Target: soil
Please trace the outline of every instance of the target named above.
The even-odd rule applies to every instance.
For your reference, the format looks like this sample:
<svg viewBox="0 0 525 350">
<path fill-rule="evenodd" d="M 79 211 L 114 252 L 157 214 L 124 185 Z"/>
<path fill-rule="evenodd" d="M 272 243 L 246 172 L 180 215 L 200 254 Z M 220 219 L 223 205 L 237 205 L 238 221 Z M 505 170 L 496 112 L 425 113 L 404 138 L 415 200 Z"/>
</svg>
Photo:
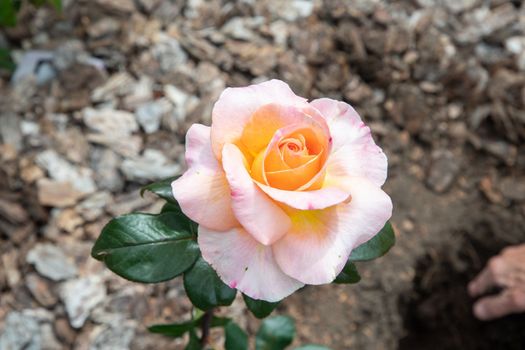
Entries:
<svg viewBox="0 0 525 350">
<path fill-rule="evenodd" d="M 168 169 L 184 169 L 184 136 L 191 123 L 211 124 L 211 107 L 225 87 L 246 85 L 272 78 L 286 80 L 297 94 L 310 99 L 329 97 L 352 104 L 370 128 L 375 139 L 389 157 L 389 176 L 384 189 L 393 199 L 397 243 L 384 258 L 356 265 L 362 277 L 360 284 L 308 286 L 283 301 L 275 312 L 295 317 L 298 329 L 294 345 L 321 344 L 335 350 L 360 349 L 525 349 L 525 314 L 482 323 L 472 316 L 473 299 L 467 295 L 466 286 L 490 258 L 506 246 L 525 242 L 525 3 L 518 1 L 429 1 L 259 0 L 255 1 L 111 0 L 84 1 L 69 0 L 60 14 L 49 7 L 28 7 L 20 14 L 17 28 L 0 29 L 0 48 L 9 48 L 18 62 L 28 55 L 20 75 L 0 69 L 0 340 L 19 337 L 20 348 L 73 349 L 184 349 L 185 339 L 174 340 L 147 333 L 146 325 L 189 319 L 191 308 L 180 279 L 146 286 L 122 280 L 88 256 L 94 241 L 109 218 L 130 211 L 159 211 L 163 203 L 152 197 L 140 198 L 138 189 Z M 85 279 L 101 280 L 97 288 L 108 293 L 103 302 L 87 311 L 85 324 L 72 329 L 62 285 Z M 62 280 L 50 280 L 25 259 L 29 252 L 41 245 L 59 248 L 58 261 L 75 266 L 79 275 Z M 232 307 L 221 309 L 254 335 L 260 322 L 250 315 L 239 297 Z M 218 350 L 224 342 L 222 330 L 214 329 L 211 335 Z M 68 182 L 81 177 L 82 196 Z M 93 126 L 93 112 L 105 110 L 110 114 L 100 114 Z M 57 195 L 56 187 L 71 189 Z M 37 65 L 28 64 L 43 53 Z M 24 324 L 7 320 L 30 320 Z"/>
</svg>

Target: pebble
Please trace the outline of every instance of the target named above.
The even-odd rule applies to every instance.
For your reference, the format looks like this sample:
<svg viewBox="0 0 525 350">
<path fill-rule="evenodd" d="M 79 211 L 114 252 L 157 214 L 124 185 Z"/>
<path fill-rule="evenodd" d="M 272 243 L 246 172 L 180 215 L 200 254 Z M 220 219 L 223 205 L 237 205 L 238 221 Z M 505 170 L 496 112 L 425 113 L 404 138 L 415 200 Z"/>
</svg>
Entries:
<svg viewBox="0 0 525 350">
<path fill-rule="evenodd" d="M 69 182 L 75 190 L 81 193 L 86 194 L 92 193 L 96 191 L 96 186 L 93 179 L 92 170 L 88 168 L 83 168 L 74 166 L 59 155 L 56 151 L 49 149 L 38 154 L 35 159 L 36 163 L 43 169 L 47 171 L 51 179 L 60 182 Z"/>
<path fill-rule="evenodd" d="M 42 340 L 39 323 L 35 318 L 16 311 L 12 311 L 7 315 L 3 331 L 0 335 L 0 349 L 11 350 L 16 350 L 20 349 L 29 350 L 42 350 Z"/>
<path fill-rule="evenodd" d="M 55 181 L 44 178 L 37 181 L 37 190 L 38 200 L 41 205 L 55 207 L 67 207 L 76 204 L 85 194 L 75 189 L 70 182 Z"/>
<path fill-rule="evenodd" d="M 432 163 L 428 173 L 428 176 L 426 181 L 428 186 L 438 193 L 444 193 L 452 186 L 460 170 L 460 165 L 457 159 L 452 152 L 444 150 L 433 152 L 432 157 Z"/>
<path fill-rule="evenodd" d="M 167 99 L 160 99 L 155 101 L 145 103 L 140 105 L 137 109 L 135 113 L 138 122 L 144 131 L 148 134 L 154 133 L 159 130 L 161 122 L 163 115 L 169 113 L 172 107 Z"/>
<path fill-rule="evenodd" d="M 77 269 L 75 266 L 61 249 L 55 245 L 47 243 L 39 243 L 28 252 L 26 258 L 27 262 L 34 265 L 39 274 L 53 281 L 57 281 L 66 280 L 75 277 L 77 273 Z"/>
<path fill-rule="evenodd" d="M 101 277 L 99 276 L 93 275 L 81 278 L 73 279 L 63 283 L 60 288 L 60 297 L 64 304 L 71 326 L 76 329 L 81 328 L 89 317 L 90 313 L 94 308 L 105 300 L 106 296 L 106 288 Z"/>
<path fill-rule="evenodd" d="M 179 164 L 169 162 L 162 152 L 152 149 L 146 149 L 142 156 L 131 159 L 127 159 L 123 161 L 120 168 L 127 179 L 144 183 L 150 181 L 160 180 L 177 174 L 181 172 L 182 168 Z"/>
</svg>

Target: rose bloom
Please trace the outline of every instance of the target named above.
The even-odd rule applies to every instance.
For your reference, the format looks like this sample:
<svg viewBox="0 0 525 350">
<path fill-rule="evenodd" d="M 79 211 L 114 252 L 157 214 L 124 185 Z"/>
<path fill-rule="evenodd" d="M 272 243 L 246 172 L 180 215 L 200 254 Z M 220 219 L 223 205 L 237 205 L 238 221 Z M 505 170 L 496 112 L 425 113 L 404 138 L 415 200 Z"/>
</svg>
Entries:
<svg viewBox="0 0 525 350">
<path fill-rule="evenodd" d="M 343 268 L 352 250 L 370 239 L 380 231 L 392 214 L 392 200 L 381 188 L 387 177 L 387 158 L 373 140 L 369 129 L 349 104 L 326 98 L 309 101 L 294 94 L 287 84 L 277 79 L 259 84 L 237 88 L 226 88 L 213 107 L 211 127 L 193 124 L 186 135 L 186 158 L 188 169 L 181 177 L 172 183 L 173 195 L 179 203 L 184 214 L 199 224 L 198 241 L 204 259 L 211 265 L 226 284 L 253 298 L 272 302 L 281 300 L 306 284 L 318 285 L 332 282 Z"/>
</svg>

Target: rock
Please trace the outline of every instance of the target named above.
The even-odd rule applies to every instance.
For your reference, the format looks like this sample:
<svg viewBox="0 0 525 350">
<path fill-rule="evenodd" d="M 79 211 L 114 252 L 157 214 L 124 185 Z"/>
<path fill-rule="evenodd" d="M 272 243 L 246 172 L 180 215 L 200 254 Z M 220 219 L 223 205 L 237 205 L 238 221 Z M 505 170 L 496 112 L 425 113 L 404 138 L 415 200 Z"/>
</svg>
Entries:
<svg viewBox="0 0 525 350">
<path fill-rule="evenodd" d="M 239 17 L 234 17 L 224 24 L 221 30 L 224 34 L 228 35 L 233 38 L 236 39 L 249 41 L 255 39 L 257 35 L 254 33 L 253 29 L 259 27 L 263 25 L 265 21 L 264 17 L 245 18 Z"/>
<path fill-rule="evenodd" d="M 121 162 L 120 157 L 110 150 L 104 149 L 98 149 L 92 153 L 92 162 L 95 174 L 95 180 L 99 189 L 115 192 L 119 191 L 124 187 L 124 182 L 118 170 Z"/>
<path fill-rule="evenodd" d="M 104 212 L 106 205 L 112 201 L 112 196 L 107 192 L 97 192 L 84 200 L 76 206 L 76 212 L 80 214 L 85 220 L 89 221 L 93 221 L 100 217 Z"/>
<path fill-rule="evenodd" d="M 93 39 L 98 39 L 107 36 L 114 35 L 119 31 L 120 27 L 120 21 L 117 20 L 111 17 L 104 17 L 87 27 L 87 32 L 89 36 Z"/>
<path fill-rule="evenodd" d="M 36 301 L 45 307 L 52 307 L 57 303 L 58 299 L 54 293 L 52 289 L 52 285 L 46 280 L 33 273 L 29 273 L 25 278 L 25 282 L 27 287 Z"/>
<path fill-rule="evenodd" d="M 8 201 L 5 199 L 0 198 L 0 217 L 4 218 L 8 221 L 14 224 L 21 224 L 27 222 L 29 218 L 27 211 L 19 204 L 20 203 Z"/>
<path fill-rule="evenodd" d="M 152 79 L 147 76 L 141 76 L 138 82 L 130 85 L 131 91 L 124 96 L 123 104 L 125 108 L 130 109 L 135 109 L 138 105 L 149 101 L 154 98 L 153 93 L 153 83 Z"/>
<path fill-rule="evenodd" d="M 56 150 L 61 153 L 65 155 L 67 159 L 75 163 L 84 163 L 89 154 L 90 146 L 85 137 L 83 132 L 80 128 L 76 127 L 71 127 L 62 132 L 56 134 L 55 138 L 56 142 Z"/>
<path fill-rule="evenodd" d="M 99 304 L 103 302 L 106 297 L 106 288 L 101 277 L 93 275 L 87 277 L 75 279 L 65 282 L 64 282 L 60 288 L 60 297 L 64 303 L 67 315 L 70 323 L 73 328 L 81 328 L 89 317 L 92 310 Z"/>
<path fill-rule="evenodd" d="M 525 201 L 525 178 L 521 177 L 521 178 L 511 176 L 501 179 L 498 183 L 498 187 L 503 196 L 507 199 L 518 201 Z"/>
<path fill-rule="evenodd" d="M 94 102 L 98 102 L 109 101 L 117 97 L 126 95 L 132 91 L 135 80 L 127 71 L 116 73 L 109 78 L 103 85 L 97 87 L 91 94 L 91 100 Z"/>
<path fill-rule="evenodd" d="M 168 73 L 172 72 L 178 69 L 180 65 L 184 64 L 187 60 L 188 56 L 181 46 L 178 40 L 162 32 L 159 32 L 156 38 L 156 43 L 151 49 L 151 53 L 154 58 L 158 61 L 161 71 Z"/>
<path fill-rule="evenodd" d="M 175 107 L 173 115 L 177 120 L 181 122 L 185 120 L 187 115 L 188 109 L 192 108 L 197 102 L 197 98 L 176 87 L 172 85 L 164 85 L 164 93 L 167 98 L 173 103 Z"/>
<path fill-rule="evenodd" d="M 427 176 L 427 185 L 437 193 L 443 193 L 451 187 L 459 172 L 460 168 L 458 161 L 452 152 L 444 150 L 440 150 L 432 153 L 432 163 Z"/>
<path fill-rule="evenodd" d="M 141 157 L 139 157 L 132 159 L 127 159 L 122 162 L 121 169 L 127 179 L 143 182 L 158 180 L 171 176 L 174 176 L 182 170 L 180 165 L 176 164 L 170 164 L 162 152 L 152 149 L 146 149 Z"/>
<path fill-rule="evenodd" d="M 17 151 L 22 148 L 22 134 L 20 128 L 20 118 L 17 114 L 13 113 L 0 113 L 0 139 L 1 143 L 10 145 Z"/>
<path fill-rule="evenodd" d="M 57 318 L 54 323 L 54 329 L 57 336 L 61 341 L 68 345 L 70 345 L 74 343 L 76 337 L 76 333 L 74 329 L 73 329 L 65 318 Z"/>
<path fill-rule="evenodd" d="M 134 1 L 132 0 L 95 0 L 95 2 L 104 8 L 108 10 L 115 11 L 119 13 L 126 14 L 133 12 L 135 9 Z"/>
<path fill-rule="evenodd" d="M 85 196 L 85 193 L 81 192 L 74 188 L 70 182 L 55 181 L 43 178 L 37 181 L 38 200 L 41 205 L 55 207 L 64 207 L 71 206 L 77 203 L 81 198 Z"/>
<path fill-rule="evenodd" d="M 42 349 L 51 350 L 61 350 L 64 348 L 63 347 L 59 342 L 56 337 L 53 331 L 52 325 L 49 323 L 45 323 L 40 325 L 40 330 L 42 342 Z"/>
<path fill-rule="evenodd" d="M 87 108 L 83 110 L 83 121 L 89 128 L 103 134 L 115 136 L 127 136 L 138 130 L 138 125 L 133 114 L 128 112 L 110 109 L 102 109 L 98 110 L 91 108 Z"/>
<path fill-rule="evenodd" d="M 59 281 L 69 279 L 77 275 L 77 269 L 60 248 L 54 245 L 46 243 L 39 243 L 29 251 L 26 257 L 27 262 L 34 265 L 39 274 L 54 281 Z"/>
<path fill-rule="evenodd" d="M 10 287 L 14 289 L 18 284 L 20 282 L 21 278 L 20 272 L 18 266 L 18 259 L 19 255 L 17 250 L 11 250 L 1 255 L 1 259 L 7 282 Z"/>
<path fill-rule="evenodd" d="M 51 51 L 41 50 L 30 50 L 25 52 L 18 62 L 17 68 L 12 76 L 11 81 L 15 85 L 24 80 L 31 79 L 39 80 L 39 83 L 44 83 L 56 76 L 56 72 L 54 70 L 49 64 L 53 59 L 53 54 Z M 37 74 L 37 71 L 43 64 L 47 66 Z"/>
<path fill-rule="evenodd" d="M 474 7 L 479 4 L 479 0 L 444 0 L 444 5 L 453 13 L 459 13 L 470 9 Z"/>
<path fill-rule="evenodd" d="M 56 219 L 56 224 L 58 228 L 70 234 L 74 232 L 77 227 L 81 226 L 85 222 L 75 209 L 69 208 L 65 209 L 61 210 Z"/>
<path fill-rule="evenodd" d="M 135 335 L 135 327 L 129 322 L 123 323 L 108 325 L 104 325 L 95 330 L 96 335 L 93 341 L 90 345 L 90 349 L 97 350 L 126 350 L 130 348 L 130 345 Z"/>
<path fill-rule="evenodd" d="M 125 157 L 133 157 L 137 156 L 140 152 L 142 148 L 143 142 L 141 137 L 137 135 L 116 138 L 110 134 L 88 134 L 87 138 L 90 142 L 107 146 L 113 150 L 117 153 Z"/>
<path fill-rule="evenodd" d="M 63 182 L 70 182 L 73 188 L 79 192 L 85 194 L 87 194 L 95 192 L 96 188 L 92 175 L 92 170 L 87 168 L 77 168 L 61 157 L 53 150 L 47 150 L 42 152 L 36 156 L 35 160 L 38 165 L 47 171 L 51 178 L 56 181 Z"/>
<path fill-rule="evenodd" d="M 115 198 L 115 202 L 108 205 L 107 210 L 112 216 L 119 216 L 127 213 L 136 211 L 144 208 L 149 205 L 153 203 L 152 198 L 145 195 L 145 198 L 141 197 L 138 191 L 133 191 L 129 193 L 125 193 L 120 195 Z"/>
<path fill-rule="evenodd" d="M 135 114 L 138 122 L 146 133 L 150 134 L 158 131 L 160 126 L 163 115 L 167 113 L 171 110 L 171 105 L 167 99 L 159 99 L 159 100 L 148 102 L 140 105 L 137 109 Z"/>
<path fill-rule="evenodd" d="M 291 1 L 277 2 L 270 2 L 269 4 L 270 10 L 274 15 L 278 17 L 286 20 L 290 22 L 294 22 L 301 18 L 307 17 L 311 15 L 313 11 L 315 3 L 311 0 L 289 0 Z"/>
<path fill-rule="evenodd" d="M 393 90 L 391 104 L 385 106 L 395 122 L 412 134 L 417 134 L 422 130 L 425 119 L 431 115 L 431 112 L 425 101 L 425 96 L 416 86 L 408 85 L 399 85 Z"/>
<path fill-rule="evenodd" d="M 39 324 L 35 318 L 16 311 L 12 311 L 7 315 L 3 331 L 0 335 L 0 349 L 11 350 L 23 349 L 26 350 L 38 350 L 42 349 L 42 341 Z"/>
<path fill-rule="evenodd" d="M 515 165 L 516 160 L 518 151 L 516 147 L 504 141 L 488 141 L 483 140 L 480 146 L 489 153 L 499 159 L 503 162 L 509 166 Z"/>
</svg>

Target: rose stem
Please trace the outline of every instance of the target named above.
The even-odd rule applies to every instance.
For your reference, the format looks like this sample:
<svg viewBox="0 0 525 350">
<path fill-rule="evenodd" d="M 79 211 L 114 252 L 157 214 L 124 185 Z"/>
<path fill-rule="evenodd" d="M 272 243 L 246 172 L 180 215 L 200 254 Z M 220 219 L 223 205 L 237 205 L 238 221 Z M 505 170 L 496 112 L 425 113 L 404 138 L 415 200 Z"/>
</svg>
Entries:
<svg viewBox="0 0 525 350">
<path fill-rule="evenodd" d="M 202 336 L 201 334 L 201 339 L 200 341 L 202 346 L 203 346 L 207 345 L 208 341 L 210 327 L 213 316 L 214 309 L 213 308 L 207 311 L 206 311 L 202 318 L 201 326 Z"/>
</svg>

